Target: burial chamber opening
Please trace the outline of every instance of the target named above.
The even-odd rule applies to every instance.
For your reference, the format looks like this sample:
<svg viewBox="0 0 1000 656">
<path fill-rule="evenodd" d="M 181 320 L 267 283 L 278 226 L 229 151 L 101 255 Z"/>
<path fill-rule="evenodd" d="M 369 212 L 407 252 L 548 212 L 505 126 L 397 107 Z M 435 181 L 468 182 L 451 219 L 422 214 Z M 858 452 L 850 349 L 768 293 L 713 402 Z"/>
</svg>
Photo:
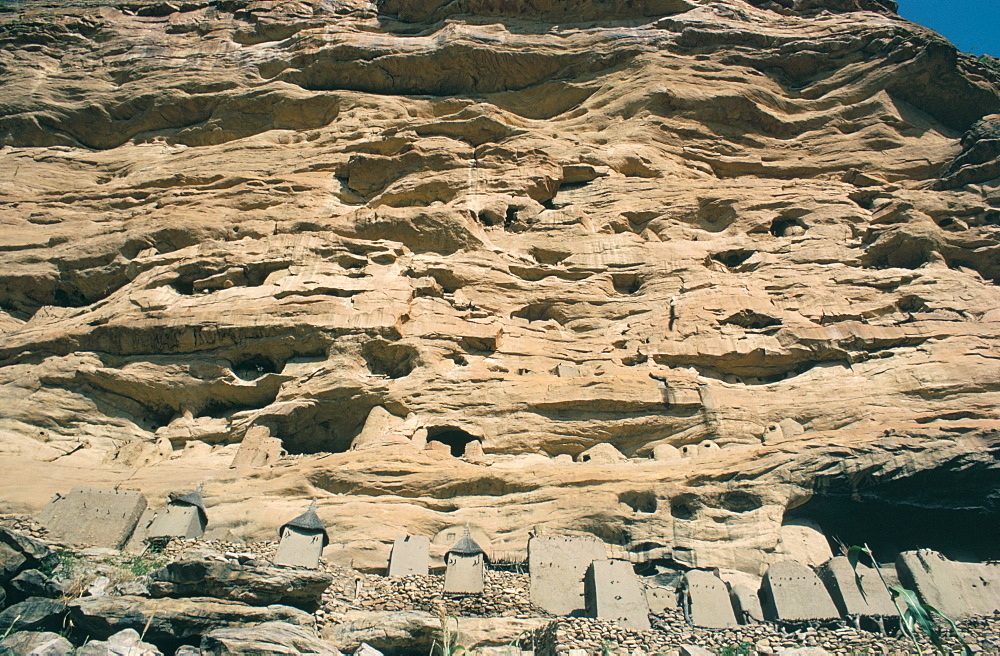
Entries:
<svg viewBox="0 0 1000 656">
<path fill-rule="evenodd" d="M 885 563 L 893 563 L 900 552 L 926 548 L 933 549 L 953 560 L 975 562 L 1000 559 L 1000 512 L 979 511 L 943 508 L 931 508 L 908 505 L 892 499 L 851 500 L 846 498 L 818 497 L 786 513 L 784 521 L 807 519 L 819 525 L 826 536 L 835 555 L 840 554 L 840 545 L 849 546 L 869 544 L 878 561 Z"/>
<path fill-rule="evenodd" d="M 440 442 L 449 446 L 451 455 L 455 457 L 464 457 L 466 445 L 480 439 L 460 428 L 452 426 L 440 426 L 428 428 L 427 440 Z"/>
</svg>

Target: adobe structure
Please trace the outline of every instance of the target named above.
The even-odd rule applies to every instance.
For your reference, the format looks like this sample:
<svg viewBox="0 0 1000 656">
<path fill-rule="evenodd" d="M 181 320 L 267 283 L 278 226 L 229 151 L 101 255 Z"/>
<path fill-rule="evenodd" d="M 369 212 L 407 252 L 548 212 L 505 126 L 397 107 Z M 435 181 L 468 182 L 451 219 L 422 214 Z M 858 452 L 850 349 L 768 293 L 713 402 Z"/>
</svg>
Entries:
<svg viewBox="0 0 1000 656">
<path fill-rule="evenodd" d="M 134 490 L 104 489 L 85 487 L 75 487 L 66 495 L 57 494 L 38 515 L 38 520 L 53 537 L 71 544 L 119 549 L 129 540 L 148 504 L 142 493 Z"/>
<path fill-rule="evenodd" d="M 484 571 L 489 558 L 467 530 L 461 539 L 446 552 L 444 558 L 446 569 L 443 590 L 446 594 L 481 594 L 484 589 Z"/>
<path fill-rule="evenodd" d="M 313 500 L 306 512 L 285 523 L 279 530 L 280 543 L 274 558 L 275 564 L 287 566 L 314 568 L 318 566 L 323 550 L 330 542 L 328 534 L 323 523 L 316 513 L 317 502 Z"/>
<path fill-rule="evenodd" d="M 197 538 L 202 536 L 208 523 L 208 517 L 200 487 L 195 490 L 184 493 L 170 493 L 168 502 L 164 509 L 158 513 L 147 532 L 147 538 L 179 537 L 186 538 Z"/>
</svg>

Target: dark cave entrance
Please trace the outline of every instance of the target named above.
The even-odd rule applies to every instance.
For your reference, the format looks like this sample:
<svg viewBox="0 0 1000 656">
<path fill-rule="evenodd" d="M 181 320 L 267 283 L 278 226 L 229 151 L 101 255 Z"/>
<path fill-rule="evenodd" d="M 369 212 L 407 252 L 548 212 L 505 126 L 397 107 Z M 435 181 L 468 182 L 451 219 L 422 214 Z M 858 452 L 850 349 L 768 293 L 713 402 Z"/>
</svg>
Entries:
<svg viewBox="0 0 1000 656">
<path fill-rule="evenodd" d="M 835 475 L 814 480 L 814 498 L 786 513 L 786 519 L 810 519 L 820 526 L 830 542 L 835 554 L 839 552 L 838 541 L 848 546 L 869 544 L 880 562 L 893 562 L 900 551 L 927 548 L 935 550 L 952 560 L 969 561 L 1000 560 L 1000 469 L 996 465 L 1000 446 L 991 443 L 981 450 L 962 454 L 940 463 L 934 468 L 887 480 L 874 473 L 863 476 Z"/>
<path fill-rule="evenodd" d="M 808 519 L 819 525 L 830 542 L 835 555 L 840 553 L 839 544 L 849 546 L 869 544 L 880 563 L 894 562 L 899 552 L 925 548 L 932 549 L 953 560 L 975 562 L 1000 559 L 1000 513 L 938 508 L 918 507 L 885 500 L 854 501 L 847 498 L 820 497 L 786 513 L 785 520 Z"/>
<path fill-rule="evenodd" d="M 275 366 L 274 362 L 265 356 L 259 355 L 254 355 L 235 363 L 232 367 L 233 373 L 240 378 L 247 381 L 253 381 L 269 373 L 275 373 L 279 371 L 279 367 Z"/>
<path fill-rule="evenodd" d="M 449 446 L 452 457 L 464 457 L 466 445 L 479 439 L 462 429 L 451 426 L 441 426 L 428 428 L 427 440 L 440 442 Z"/>
</svg>

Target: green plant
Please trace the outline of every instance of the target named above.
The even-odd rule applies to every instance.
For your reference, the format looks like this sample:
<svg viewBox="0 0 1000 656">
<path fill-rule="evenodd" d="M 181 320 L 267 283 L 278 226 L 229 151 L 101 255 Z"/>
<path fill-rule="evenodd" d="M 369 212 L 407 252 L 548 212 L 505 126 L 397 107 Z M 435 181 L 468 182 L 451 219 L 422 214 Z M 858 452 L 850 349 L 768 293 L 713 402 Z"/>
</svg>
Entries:
<svg viewBox="0 0 1000 656">
<path fill-rule="evenodd" d="M 718 651 L 718 656 L 752 656 L 754 653 L 754 647 L 752 643 L 746 642 L 742 642 L 735 646 L 729 646 L 723 647 Z"/>
<path fill-rule="evenodd" d="M 440 641 L 436 638 L 432 644 L 430 652 L 430 656 L 460 656 L 471 653 L 466 647 L 456 643 L 460 636 L 458 630 L 458 618 L 452 615 L 445 615 L 443 608 L 441 608 L 438 615 L 441 625 L 439 637 Z M 450 620 L 453 620 L 455 625 L 455 632 L 450 631 Z"/>
<path fill-rule="evenodd" d="M 56 551 L 56 559 L 52 564 L 39 567 L 39 571 L 46 576 L 50 577 L 58 571 L 65 573 L 71 572 L 77 565 L 81 561 L 82 557 L 76 553 L 66 550 Z"/>
<path fill-rule="evenodd" d="M 519 654 L 521 650 L 520 646 L 523 640 L 534 635 L 531 630 L 524 630 L 508 643 L 505 649 L 505 656 L 514 656 L 515 653 Z M 531 651 L 535 651 L 533 647 Z"/>
<path fill-rule="evenodd" d="M 1000 72 L 1000 59 L 997 58 L 990 55 L 982 55 L 978 58 L 978 62 L 988 67 Z"/>
<path fill-rule="evenodd" d="M 894 605 L 900 616 L 900 625 L 903 632 L 913 643 L 919 655 L 922 650 L 917 638 L 917 627 L 929 638 L 937 652 L 944 655 L 948 653 L 944 644 L 943 636 L 934 620 L 934 614 L 948 624 L 951 630 L 961 645 L 963 656 L 972 656 L 973 652 L 963 638 L 955 622 L 933 606 L 921 602 L 914 591 L 898 586 L 889 586 L 885 580 L 870 548 L 867 544 L 863 546 L 852 546 L 846 554 L 855 574 L 856 582 L 863 595 L 861 579 L 857 569 L 862 555 L 867 557 L 882 583 L 890 593 Z M 901 599 L 905 608 L 900 605 Z"/>
<path fill-rule="evenodd" d="M 147 575 L 160 568 L 165 564 L 165 558 L 154 553 L 149 555 L 144 553 L 137 555 L 122 554 L 112 559 L 110 563 L 127 574 L 131 574 L 132 578 Z"/>
</svg>

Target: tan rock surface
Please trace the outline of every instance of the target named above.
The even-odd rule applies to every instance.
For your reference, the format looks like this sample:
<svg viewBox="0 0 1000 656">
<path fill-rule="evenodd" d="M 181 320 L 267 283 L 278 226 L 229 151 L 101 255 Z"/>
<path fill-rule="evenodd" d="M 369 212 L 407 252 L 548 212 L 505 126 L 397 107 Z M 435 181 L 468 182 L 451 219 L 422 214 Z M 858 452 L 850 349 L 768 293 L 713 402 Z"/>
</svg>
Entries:
<svg viewBox="0 0 1000 656">
<path fill-rule="evenodd" d="M 28 513 L 75 484 L 134 487 L 159 506 L 167 493 L 204 483 L 212 537 L 269 538 L 313 496 L 332 536 L 327 559 L 369 569 L 384 567 L 392 539 L 400 532 L 433 537 L 449 526 L 473 524 L 502 552 L 523 552 L 531 529 L 593 533 L 635 561 L 653 557 L 761 573 L 781 552 L 784 514 L 817 495 L 994 514 L 1000 420 L 1000 185 L 974 144 L 988 138 L 1000 106 L 1000 74 L 873 2 L 746 3 L 739 0 L 460 2 L 237 2 L 90 5 L 25 2 L 0 17 L 0 453 L 2 510 Z M 266 428 L 290 454 L 257 470 L 229 469 L 245 434 Z M 627 457 L 572 461 L 600 444 Z"/>
</svg>

